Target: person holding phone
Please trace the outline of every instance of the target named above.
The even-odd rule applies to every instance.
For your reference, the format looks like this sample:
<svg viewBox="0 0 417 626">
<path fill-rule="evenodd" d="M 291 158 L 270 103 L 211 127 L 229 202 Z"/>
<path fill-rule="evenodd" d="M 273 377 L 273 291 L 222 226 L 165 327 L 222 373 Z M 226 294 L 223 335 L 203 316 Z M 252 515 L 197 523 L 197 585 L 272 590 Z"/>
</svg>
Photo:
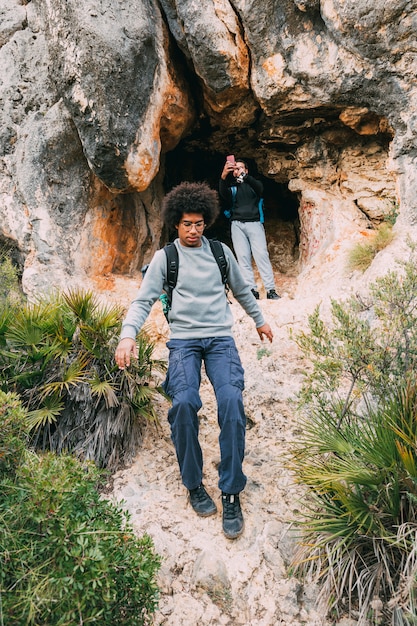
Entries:
<svg viewBox="0 0 417 626">
<path fill-rule="evenodd" d="M 260 295 L 255 279 L 252 267 L 252 256 L 255 261 L 265 288 L 267 299 L 276 300 L 280 298 L 276 290 L 272 266 L 269 257 L 263 220 L 259 204 L 263 191 L 263 183 L 249 174 L 247 162 L 242 159 L 235 159 L 234 155 L 228 155 L 219 182 L 219 191 L 221 198 L 230 206 L 231 236 L 234 250 L 243 276 L 249 286 L 255 298 L 259 299 Z"/>
</svg>

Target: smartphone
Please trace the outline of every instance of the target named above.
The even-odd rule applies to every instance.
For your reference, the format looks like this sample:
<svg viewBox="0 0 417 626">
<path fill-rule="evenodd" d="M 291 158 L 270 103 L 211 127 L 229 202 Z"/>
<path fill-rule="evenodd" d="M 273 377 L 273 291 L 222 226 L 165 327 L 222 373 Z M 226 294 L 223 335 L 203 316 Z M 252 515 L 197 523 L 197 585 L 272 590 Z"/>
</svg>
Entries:
<svg viewBox="0 0 417 626">
<path fill-rule="evenodd" d="M 228 155 L 227 157 L 227 161 L 232 163 L 235 164 L 235 156 L 233 155 Z"/>
</svg>

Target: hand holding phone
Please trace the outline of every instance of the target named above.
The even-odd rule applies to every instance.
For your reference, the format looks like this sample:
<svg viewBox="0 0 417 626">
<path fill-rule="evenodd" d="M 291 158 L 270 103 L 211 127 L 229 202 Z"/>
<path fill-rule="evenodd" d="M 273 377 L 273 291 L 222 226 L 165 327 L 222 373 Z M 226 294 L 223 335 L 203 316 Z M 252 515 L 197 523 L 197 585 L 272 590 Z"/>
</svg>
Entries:
<svg viewBox="0 0 417 626">
<path fill-rule="evenodd" d="M 223 170 L 221 177 L 224 181 L 226 179 L 228 175 L 232 173 L 236 165 L 235 159 L 234 155 L 229 155 L 226 157 L 226 161 L 224 165 Z"/>
</svg>

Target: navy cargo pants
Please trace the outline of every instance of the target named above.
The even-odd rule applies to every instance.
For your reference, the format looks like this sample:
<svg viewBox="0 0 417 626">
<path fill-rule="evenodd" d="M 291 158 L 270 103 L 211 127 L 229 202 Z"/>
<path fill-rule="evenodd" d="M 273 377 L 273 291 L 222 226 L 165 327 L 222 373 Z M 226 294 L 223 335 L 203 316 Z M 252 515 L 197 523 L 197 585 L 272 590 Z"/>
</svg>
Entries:
<svg viewBox="0 0 417 626">
<path fill-rule="evenodd" d="M 220 429 L 219 441 L 221 458 L 218 487 L 225 493 L 236 494 L 245 489 L 246 477 L 242 470 L 245 447 L 245 436 L 246 418 L 243 405 L 242 393 L 244 386 L 244 372 L 234 340 L 231 336 L 203 339 L 172 339 L 167 344 L 169 351 L 169 364 L 164 389 L 172 400 L 172 406 L 167 414 L 171 429 L 171 437 L 175 447 L 183 483 L 189 491 L 201 485 L 203 474 L 203 457 L 198 437 L 199 431 L 198 412 L 202 405 L 199 393 L 201 378 L 201 366 L 204 361 L 206 373 L 214 389 L 218 410 L 218 422 Z"/>
</svg>

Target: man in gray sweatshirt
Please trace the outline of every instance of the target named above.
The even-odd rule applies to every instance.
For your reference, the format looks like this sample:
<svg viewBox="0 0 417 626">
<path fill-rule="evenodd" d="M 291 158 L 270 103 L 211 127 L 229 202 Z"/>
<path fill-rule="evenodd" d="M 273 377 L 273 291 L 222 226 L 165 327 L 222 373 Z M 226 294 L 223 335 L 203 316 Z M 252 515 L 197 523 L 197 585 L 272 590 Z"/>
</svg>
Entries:
<svg viewBox="0 0 417 626">
<path fill-rule="evenodd" d="M 219 212 L 217 193 L 204 183 L 181 183 L 165 197 L 162 213 L 164 221 L 169 230 L 177 231 L 178 237 L 174 243 L 178 252 L 178 274 L 168 314 L 170 338 L 167 344 L 169 351 L 169 363 L 164 388 L 172 402 L 168 417 L 183 483 L 188 490 L 191 504 L 197 515 L 208 516 L 217 512 L 216 505 L 203 486 L 203 459 L 198 437 L 199 422 L 197 414 L 202 405 L 199 393 L 202 361 L 216 395 L 220 433 L 219 439 L 221 458 L 219 469 L 219 488 L 222 493 L 222 522 L 225 536 L 233 540 L 242 533 L 244 525 L 239 496 L 247 481 L 241 466 L 244 456 L 246 419 L 243 404 L 244 373 L 232 333 L 233 317 L 220 271 L 208 241 L 203 235 L 204 229 L 214 222 Z M 162 249 L 156 252 L 144 277 L 142 284 L 125 317 L 115 358 L 120 369 L 129 368 L 131 357 L 137 358 L 136 337 L 162 290 L 168 291 L 166 252 Z M 231 250 L 223 244 L 227 267 L 227 283 L 236 299 L 250 317 L 254 320 L 259 337 L 272 341 L 273 334 L 269 325 L 265 323 L 262 312 L 248 285 L 244 280 Z"/>
</svg>

